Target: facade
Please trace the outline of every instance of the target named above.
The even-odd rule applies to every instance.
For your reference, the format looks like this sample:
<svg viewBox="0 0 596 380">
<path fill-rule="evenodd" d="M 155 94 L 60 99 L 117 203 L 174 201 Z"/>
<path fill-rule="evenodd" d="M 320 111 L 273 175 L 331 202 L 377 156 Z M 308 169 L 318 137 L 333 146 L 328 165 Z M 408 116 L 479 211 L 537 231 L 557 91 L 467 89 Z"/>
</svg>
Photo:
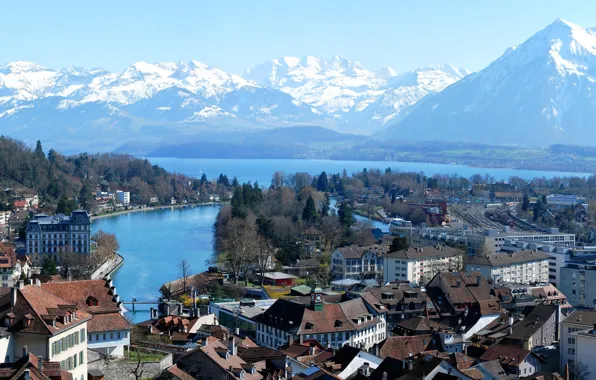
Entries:
<svg viewBox="0 0 596 380">
<path fill-rule="evenodd" d="M 376 307 L 368 307 L 363 300 L 359 298 L 339 303 L 323 303 L 321 289 L 317 288 L 311 292 L 311 302 L 309 306 L 285 299 L 279 299 L 266 311 L 256 318 L 257 326 L 257 344 L 275 349 L 289 344 L 295 340 L 303 341 L 313 339 L 324 345 L 334 348 L 339 348 L 347 344 L 360 348 L 369 349 L 386 338 L 386 315 L 384 311 Z"/>
<path fill-rule="evenodd" d="M 8 225 L 9 220 L 12 214 L 10 211 L 0 211 L 0 226 L 4 226 Z"/>
<path fill-rule="evenodd" d="M 441 271 L 450 271 L 459 269 L 461 256 L 462 252 L 454 248 L 440 245 L 435 246 L 411 247 L 409 249 L 389 253 L 383 257 L 383 282 L 392 282 L 407 281 L 417 284 L 423 284 L 428 281 L 437 273 Z"/>
<path fill-rule="evenodd" d="M 119 190 L 117 190 L 115 194 L 116 198 L 116 203 L 120 203 L 125 206 L 130 204 L 130 192 L 123 191 Z"/>
<path fill-rule="evenodd" d="M 500 282 L 521 284 L 542 283 L 549 283 L 549 262 L 550 256 L 544 252 L 526 251 L 518 251 L 520 252 L 490 254 L 486 256 L 473 256 L 466 262 L 466 271 L 479 271 L 485 278 L 493 280 L 496 283 Z"/>
<path fill-rule="evenodd" d="M 215 314 L 220 324 L 234 331 L 237 327 L 240 333 L 244 334 L 252 338 L 256 338 L 257 323 L 254 319 L 266 311 L 276 301 L 269 299 L 267 300 L 249 300 L 229 302 L 213 303 L 209 304 L 209 312 Z"/>
<path fill-rule="evenodd" d="M 596 375 L 596 362 L 594 359 L 594 354 L 596 351 L 596 325 L 594 325 L 586 330 L 584 330 L 572 333 L 570 338 L 575 340 L 575 347 L 573 348 L 575 359 L 569 361 L 569 370 L 572 374 L 580 366 L 588 370 L 592 379 L 595 373 Z"/>
<path fill-rule="evenodd" d="M 567 296 L 569 303 L 576 307 L 594 308 L 596 299 L 596 256 L 592 256 L 583 258 L 577 257 L 568 262 L 566 267 L 560 268 L 561 276 L 558 288 Z"/>
<path fill-rule="evenodd" d="M 575 234 L 569 233 L 561 233 L 557 228 L 551 228 L 548 233 L 537 234 L 533 233 L 522 233 L 500 232 L 497 230 L 487 229 L 481 234 L 467 234 L 460 236 L 458 240 L 464 242 L 468 247 L 469 254 L 488 254 L 500 252 L 502 246 L 509 242 L 524 241 L 530 243 L 551 243 L 570 247 L 575 246 Z"/>
<path fill-rule="evenodd" d="M 56 254 L 66 252 L 89 254 L 91 249 L 91 221 L 87 212 L 83 210 L 77 210 L 72 212 L 71 216 L 58 215 L 52 216 L 38 215 L 32 220 L 28 222 L 26 229 L 26 254 Z"/>
<path fill-rule="evenodd" d="M 87 380 L 87 324 L 91 316 L 77 307 L 77 305 L 44 291 L 39 283 L 29 285 L 19 282 L 15 287 L 11 288 L 0 297 L 0 319 L 2 323 L 2 339 L 0 339 L 0 350 L 4 355 L 4 361 L 9 362 L 20 360 L 24 356 L 30 353 L 50 361 L 60 363 L 60 367 L 71 374 L 73 379 L 80 380 Z"/>
<path fill-rule="evenodd" d="M 271 272 L 262 274 L 263 278 L 263 284 L 273 286 L 293 286 L 296 278 L 295 276 L 280 272 Z"/>
<path fill-rule="evenodd" d="M 383 257 L 387 250 L 385 246 L 376 245 L 372 246 L 363 246 L 351 245 L 353 246 L 341 247 L 336 249 L 331 256 L 332 275 L 334 279 L 344 279 L 349 278 L 354 279 L 377 278 L 381 276 L 383 272 Z"/>
<path fill-rule="evenodd" d="M 497 359 L 507 373 L 512 374 L 515 376 L 522 377 L 533 375 L 542 371 L 542 360 L 529 350 L 516 347 L 498 344 L 494 344 L 488 348 L 484 354 L 479 359 L 483 362 L 489 362 Z"/>
<path fill-rule="evenodd" d="M 596 311 L 584 310 L 575 310 L 560 322 L 560 369 L 564 368 L 566 364 L 569 364 L 570 368 L 574 368 L 577 361 L 579 361 L 576 343 L 577 343 L 577 337 L 574 333 L 587 330 L 592 329 L 596 323 Z M 596 346 L 594 346 L 588 351 L 591 355 L 596 350 Z M 581 346 L 590 341 L 585 341 Z"/>
<path fill-rule="evenodd" d="M 400 218 L 396 218 L 391 221 L 389 228 L 390 236 L 399 237 L 406 237 L 410 242 L 412 239 L 412 235 L 413 229 L 412 222 Z"/>
<path fill-rule="evenodd" d="M 518 252 L 524 250 L 539 250 L 549 255 L 549 282 L 555 286 L 559 286 L 559 281 L 561 274 L 561 268 L 565 267 L 568 261 L 570 260 L 573 247 L 560 245 L 555 245 L 551 243 L 536 243 L 519 240 L 518 241 L 506 240 L 504 245 L 501 247 L 501 251 L 509 253 L 512 252 Z"/>
<path fill-rule="evenodd" d="M 41 289 L 73 304 L 77 305 L 78 309 L 83 311 L 92 316 L 87 328 L 88 337 L 87 347 L 111 357 L 123 357 L 125 349 L 130 345 L 130 334 L 132 327 L 128 321 L 124 318 L 120 300 L 113 285 L 111 280 L 82 280 L 84 281 L 52 282 L 42 284 Z"/>
</svg>

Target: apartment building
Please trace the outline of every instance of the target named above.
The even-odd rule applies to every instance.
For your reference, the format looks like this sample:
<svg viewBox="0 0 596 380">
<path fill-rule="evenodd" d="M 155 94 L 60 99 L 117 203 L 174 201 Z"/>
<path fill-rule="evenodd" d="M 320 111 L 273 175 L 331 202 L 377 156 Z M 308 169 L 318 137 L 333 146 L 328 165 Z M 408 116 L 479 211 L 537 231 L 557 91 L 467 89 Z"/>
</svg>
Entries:
<svg viewBox="0 0 596 380">
<path fill-rule="evenodd" d="M 596 311 L 586 310 L 575 310 L 560 322 L 560 368 L 563 369 L 566 364 L 569 364 L 570 368 L 574 368 L 577 360 L 577 346 L 576 348 L 577 338 L 576 333 L 580 331 L 585 331 L 593 328 L 596 323 Z M 593 347 L 590 353 L 596 352 L 596 347 Z"/>
<path fill-rule="evenodd" d="M 463 252 L 451 247 L 445 246 L 439 244 L 435 246 L 411 247 L 406 250 L 402 250 L 386 254 L 383 258 L 383 278 L 384 282 L 392 282 L 407 281 L 417 284 L 423 284 L 431 279 L 434 275 L 440 271 L 450 271 L 457 270 L 461 264 L 462 256 Z"/>
<path fill-rule="evenodd" d="M 572 333 L 570 338 L 575 340 L 574 355 L 575 359 L 569 361 L 569 369 L 570 373 L 578 372 L 578 368 L 583 368 L 584 374 L 589 374 L 590 378 L 593 378 L 596 373 L 596 362 L 594 359 L 594 354 L 596 351 L 596 322 L 590 328 Z"/>
<path fill-rule="evenodd" d="M 517 252 L 525 250 L 538 250 L 548 255 L 549 255 L 549 282 L 555 286 L 559 286 L 559 281 L 561 274 L 561 268 L 566 266 L 571 257 L 574 247 L 561 245 L 550 243 L 537 243 L 520 240 L 516 241 L 507 239 L 504 245 L 501 246 L 501 251 L 509 253 L 513 252 Z"/>
<path fill-rule="evenodd" d="M 88 213 L 84 210 L 76 210 L 69 216 L 61 215 L 50 216 L 39 214 L 32 220 L 27 223 L 26 232 L 26 250 L 27 254 L 56 254 L 65 252 L 69 252 L 89 254 L 91 247 L 91 221 Z"/>
<path fill-rule="evenodd" d="M 496 283 L 502 282 L 518 284 L 547 283 L 549 280 L 549 255 L 543 252 L 527 251 L 518 251 L 520 252 L 490 254 L 485 256 L 473 256 L 467 260 L 466 267 L 466 271 L 478 271 L 485 277 L 492 280 Z"/>
<path fill-rule="evenodd" d="M 577 307 L 594 308 L 596 299 L 596 255 L 587 255 L 585 256 L 577 256 L 570 260 L 565 267 L 560 269 L 561 275 L 558 288 L 567 296 L 569 303 Z"/>
<path fill-rule="evenodd" d="M 468 252 L 472 254 L 487 254 L 499 252 L 506 243 L 521 241 L 529 243 L 551 243 L 570 247 L 575 246 L 575 235 L 571 233 L 562 233 L 556 228 L 552 228 L 546 233 L 524 233 L 502 232 L 492 229 L 485 230 L 480 234 L 473 233 L 460 236 L 458 240 L 464 242 L 468 247 Z"/>
<path fill-rule="evenodd" d="M 391 221 L 389 227 L 389 231 L 391 236 L 398 237 L 406 237 L 410 242 L 412 239 L 413 227 L 412 222 L 400 218 L 396 218 Z"/>
<path fill-rule="evenodd" d="M 119 203 L 125 206 L 130 204 L 130 192 L 123 191 L 119 190 L 117 190 L 115 194 L 115 197 L 116 203 Z"/>
<path fill-rule="evenodd" d="M 91 319 L 91 315 L 79 309 L 76 304 L 60 298 L 42 289 L 40 282 L 32 284 L 31 280 L 27 280 L 28 286 L 22 281 L 0 296 L 0 319 L 2 323 L 2 337 L 0 341 L 0 352 L 4 354 L 4 361 L 8 362 L 17 361 L 29 353 L 53 362 L 60 363 L 61 369 L 70 372 L 74 380 L 87 380 L 87 323 Z"/>
<path fill-rule="evenodd" d="M 266 311 L 257 317 L 257 344 L 275 349 L 289 344 L 295 340 L 303 341 L 313 339 L 324 345 L 328 345 L 333 348 L 339 348 L 347 344 L 356 347 L 360 347 L 368 350 L 374 345 L 379 343 L 386 338 L 386 317 L 385 310 L 375 306 L 368 308 L 364 301 L 360 298 L 338 303 L 325 303 L 322 298 L 322 290 L 318 288 L 312 291 L 310 304 L 306 305 L 287 299 L 279 299 Z"/>
<path fill-rule="evenodd" d="M 351 245 L 353 246 L 339 247 L 331 254 L 331 268 L 334 279 L 359 279 L 376 278 L 381 276 L 383 272 L 383 257 L 387 251 L 387 247 L 382 245 L 365 246 Z"/>
</svg>

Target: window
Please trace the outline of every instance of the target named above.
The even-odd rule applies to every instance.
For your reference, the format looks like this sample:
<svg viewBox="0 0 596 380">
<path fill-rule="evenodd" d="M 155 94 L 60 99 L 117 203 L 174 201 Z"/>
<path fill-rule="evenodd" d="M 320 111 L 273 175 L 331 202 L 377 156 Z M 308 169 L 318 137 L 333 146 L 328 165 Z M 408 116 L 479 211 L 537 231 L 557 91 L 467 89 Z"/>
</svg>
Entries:
<svg viewBox="0 0 596 380">
<path fill-rule="evenodd" d="M 84 328 L 80 330 L 80 341 L 83 342 L 85 341 L 86 332 Z M 92 338 L 90 337 L 93 335 L 89 334 L 89 338 Z M 92 339 L 88 339 L 90 340 Z"/>
<path fill-rule="evenodd" d="M 574 337 L 570 337 L 569 339 L 568 337 L 568 343 L 571 344 L 575 344 L 575 339 Z"/>
<path fill-rule="evenodd" d="M 114 333 L 112 332 L 110 332 L 110 339 L 113 340 L 114 338 Z"/>
<path fill-rule="evenodd" d="M 573 355 L 575 355 L 575 348 L 568 348 L 568 354 Z"/>
<path fill-rule="evenodd" d="M 103 337 L 102 337 L 104 341 L 108 338 L 107 337 L 106 333 L 103 333 Z"/>
<path fill-rule="evenodd" d="M 79 354 L 79 363 L 83 364 L 84 362 L 84 353 L 82 350 Z"/>
<path fill-rule="evenodd" d="M 121 339 L 121 333 L 119 330 L 117 333 L 117 339 Z"/>
<path fill-rule="evenodd" d="M 96 337 L 96 341 L 99 341 L 99 334 L 96 334 L 95 339 Z"/>
<path fill-rule="evenodd" d="M 92 340 L 92 334 L 89 334 L 88 339 L 90 343 Z"/>
</svg>

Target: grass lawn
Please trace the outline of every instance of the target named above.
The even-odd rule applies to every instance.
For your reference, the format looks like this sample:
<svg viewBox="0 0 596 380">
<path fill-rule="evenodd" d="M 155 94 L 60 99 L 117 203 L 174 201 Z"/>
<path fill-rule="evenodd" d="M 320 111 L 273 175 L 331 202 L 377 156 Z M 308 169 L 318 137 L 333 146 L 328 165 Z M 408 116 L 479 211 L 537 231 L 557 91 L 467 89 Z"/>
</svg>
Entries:
<svg viewBox="0 0 596 380">
<path fill-rule="evenodd" d="M 141 351 L 140 353 L 142 362 L 157 362 L 162 360 L 166 355 L 158 352 L 145 352 Z M 138 357 L 139 353 L 136 351 L 131 350 L 129 353 L 125 353 L 125 361 L 136 362 L 138 361 Z"/>
</svg>

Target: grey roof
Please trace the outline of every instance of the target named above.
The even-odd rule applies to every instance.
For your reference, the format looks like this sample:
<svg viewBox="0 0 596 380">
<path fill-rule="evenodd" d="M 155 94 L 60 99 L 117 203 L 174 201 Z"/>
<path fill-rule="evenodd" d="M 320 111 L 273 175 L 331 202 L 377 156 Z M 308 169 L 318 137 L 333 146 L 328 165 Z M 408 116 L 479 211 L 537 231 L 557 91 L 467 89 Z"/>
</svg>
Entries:
<svg viewBox="0 0 596 380">
<path fill-rule="evenodd" d="M 529 338 L 548 321 L 557 310 L 557 305 L 538 305 L 526 307 L 524 310 L 525 318 L 521 320 L 513 325 L 510 338 L 519 339 L 525 339 Z"/>
<path fill-rule="evenodd" d="M 466 261 L 466 265 L 481 265 L 497 267 L 498 266 L 505 266 L 527 262 L 546 260 L 550 258 L 550 255 L 542 252 L 529 251 L 521 251 L 510 253 L 497 253 L 484 256 L 473 256 Z"/>
<path fill-rule="evenodd" d="M 346 259 L 355 259 L 362 258 L 365 253 L 370 252 L 381 254 L 385 253 L 385 247 L 380 245 L 366 246 L 350 245 L 352 246 L 340 247 L 335 250 L 340 253 Z"/>
<path fill-rule="evenodd" d="M 446 257 L 455 256 L 462 251 L 451 247 L 445 246 L 438 246 L 433 246 L 411 247 L 406 250 L 402 250 L 389 253 L 386 257 L 400 259 L 409 259 L 407 260 L 423 259 L 433 257 Z"/>
<path fill-rule="evenodd" d="M 562 323 L 570 323 L 574 324 L 583 325 L 590 327 L 594 326 L 596 323 L 596 311 L 586 310 L 575 310 L 564 319 Z"/>
<path fill-rule="evenodd" d="M 278 280 L 276 279 L 287 279 L 296 278 L 296 276 L 295 276 L 280 272 L 272 272 L 268 273 L 265 273 L 263 276 L 266 278 Z"/>
</svg>

